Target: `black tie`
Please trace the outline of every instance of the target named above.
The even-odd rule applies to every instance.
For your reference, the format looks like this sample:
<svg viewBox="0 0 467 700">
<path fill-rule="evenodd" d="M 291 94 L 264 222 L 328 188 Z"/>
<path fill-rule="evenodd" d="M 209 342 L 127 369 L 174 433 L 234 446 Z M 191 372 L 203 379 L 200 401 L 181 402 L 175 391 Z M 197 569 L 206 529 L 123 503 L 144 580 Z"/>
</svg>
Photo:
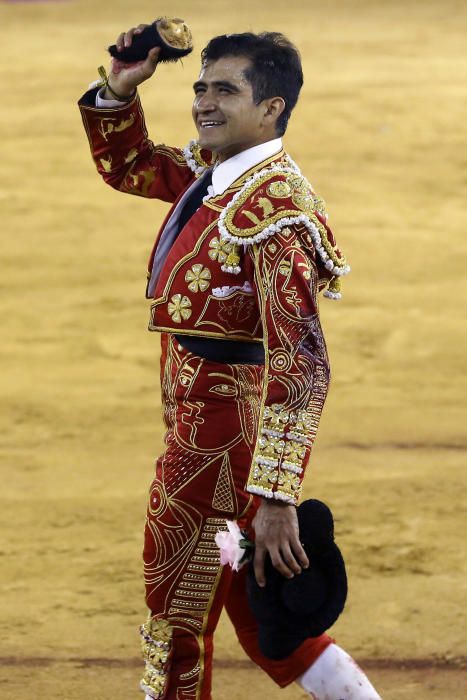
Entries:
<svg viewBox="0 0 467 700">
<path fill-rule="evenodd" d="M 202 204 L 203 198 L 208 193 L 208 188 L 212 183 L 212 170 L 209 170 L 201 176 L 196 186 L 190 194 L 183 207 L 180 213 L 178 228 L 179 232 L 181 231 L 188 221 L 194 214 Z"/>
</svg>

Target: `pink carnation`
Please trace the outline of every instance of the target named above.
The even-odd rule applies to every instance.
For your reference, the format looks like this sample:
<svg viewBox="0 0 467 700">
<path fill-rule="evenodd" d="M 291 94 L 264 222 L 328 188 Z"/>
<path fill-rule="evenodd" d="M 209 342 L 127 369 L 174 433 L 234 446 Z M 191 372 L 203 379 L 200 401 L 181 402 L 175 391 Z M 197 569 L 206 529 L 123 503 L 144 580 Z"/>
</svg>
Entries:
<svg viewBox="0 0 467 700">
<path fill-rule="evenodd" d="M 227 520 L 226 523 L 228 528 L 228 532 L 224 531 L 217 532 L 215 536 L 215 541 L 220 550 L 220 559 L 221 565 L 230 565 L 234 571 L 238 571 L 247 560 L 245 556 L 246 551 L 244 546 L 242 547 L 240 543 L 245 541 L 242 533 L 236 522 Z M 245 558 L 245 561 L 241 561 Z"/>
</svg>

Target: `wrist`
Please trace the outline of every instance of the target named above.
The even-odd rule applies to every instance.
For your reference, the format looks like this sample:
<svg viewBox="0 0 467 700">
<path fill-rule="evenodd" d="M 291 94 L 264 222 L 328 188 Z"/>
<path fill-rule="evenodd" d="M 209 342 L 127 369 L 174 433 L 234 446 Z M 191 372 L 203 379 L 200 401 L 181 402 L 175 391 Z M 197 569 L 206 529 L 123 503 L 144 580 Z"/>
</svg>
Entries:
<svg viewBox="0 0 467 700">
<path fill-rule="evenodd" d="M 106 82 L 104 98 L 110 100 L 115 99 L 121 101 L 130 101 L 135 96 L 136 92 L 136 88 L 130 88 L 123 86 L 116 86 L 112 85 L 110 79 Z"/>
<path fill-rule="evenodd" d="M 112 100 L 116 100 L 124 102 L 129 102 L 136 94 L 136 87 L 129 87 L 122 85 L 117 88 L 114 87 L 111 82 L 111 76 L 107 76 L 104 66 L 101 66 L 97 69 L 101 78 L 101 85 L 106 88 L 103 95 L 103 99 Z"/>
<path fill-rule="evenodd" d="M 265 505 L 267 507 L 275 507 L 282 508 L 290 507 L 292 504 L 286 502 L 280 499 L 270 498 L 261 496 L 261 505 Z"/>
</svg>

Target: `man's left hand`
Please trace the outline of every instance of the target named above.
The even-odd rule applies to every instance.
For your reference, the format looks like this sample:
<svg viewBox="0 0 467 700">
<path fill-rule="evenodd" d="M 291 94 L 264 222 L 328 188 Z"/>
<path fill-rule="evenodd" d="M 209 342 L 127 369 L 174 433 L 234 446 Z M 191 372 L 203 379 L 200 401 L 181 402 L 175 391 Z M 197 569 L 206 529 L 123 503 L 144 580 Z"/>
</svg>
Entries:
<svg viewBox="0 0 467 700">
<path fill-rule="evenodd" d="M 298 521 L 296 507 L 276 500 L 262 499 L 261 504 L 253 521 L 253 526 L 255 530 L 255 545 L 254 570 L 257 583 L 261 587 L 267 585 L 264 570 L 265 554 L 269 553 L 273 565 L 285 578 L 291 578 L 309 566 L 308 558 L 300 542 Z"/>
</svg>

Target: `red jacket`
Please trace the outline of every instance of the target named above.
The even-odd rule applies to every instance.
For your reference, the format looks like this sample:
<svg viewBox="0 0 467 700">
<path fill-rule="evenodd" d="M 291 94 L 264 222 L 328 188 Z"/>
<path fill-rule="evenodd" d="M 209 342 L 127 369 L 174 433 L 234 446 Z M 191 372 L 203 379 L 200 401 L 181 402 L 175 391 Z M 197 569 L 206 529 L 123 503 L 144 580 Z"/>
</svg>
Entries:
<svg viewBox="0 0 467 700">
<path fill-rule="evenodd" d="M 237 340 L 253 340 L 264 344 L 266 361 L 261 414 L 256 448 L 246 491 L 297 503 L 305 468 L 316 433 L 329 383 L 329 362 L 318 314 L 318 292 L 328 285 L 327 296 L 339 297 L 339 280 L 349 269 L 327 225 L 323 203 L 283 150 L 246 172 L 223 193 L 206 200 L 177 236 L 164 261 L 152 295 L 150 330 Z M 121 191 L 171 202 L 173 206 L 161 229 L 161 233 L 181 196 L 200 174 L 213 165 L 213 156 L 193 144 L 185 150 L 153 144 L 148 138 L 141 106 L 138 97 L 120 109 L 99 109 L 93 106 L 95 90 L 82 97 L 80 108 L 97 170 L 107 183 Z M 158 252 L 159 234 L 149 261 L 149 277 Z"/>
</svg>

